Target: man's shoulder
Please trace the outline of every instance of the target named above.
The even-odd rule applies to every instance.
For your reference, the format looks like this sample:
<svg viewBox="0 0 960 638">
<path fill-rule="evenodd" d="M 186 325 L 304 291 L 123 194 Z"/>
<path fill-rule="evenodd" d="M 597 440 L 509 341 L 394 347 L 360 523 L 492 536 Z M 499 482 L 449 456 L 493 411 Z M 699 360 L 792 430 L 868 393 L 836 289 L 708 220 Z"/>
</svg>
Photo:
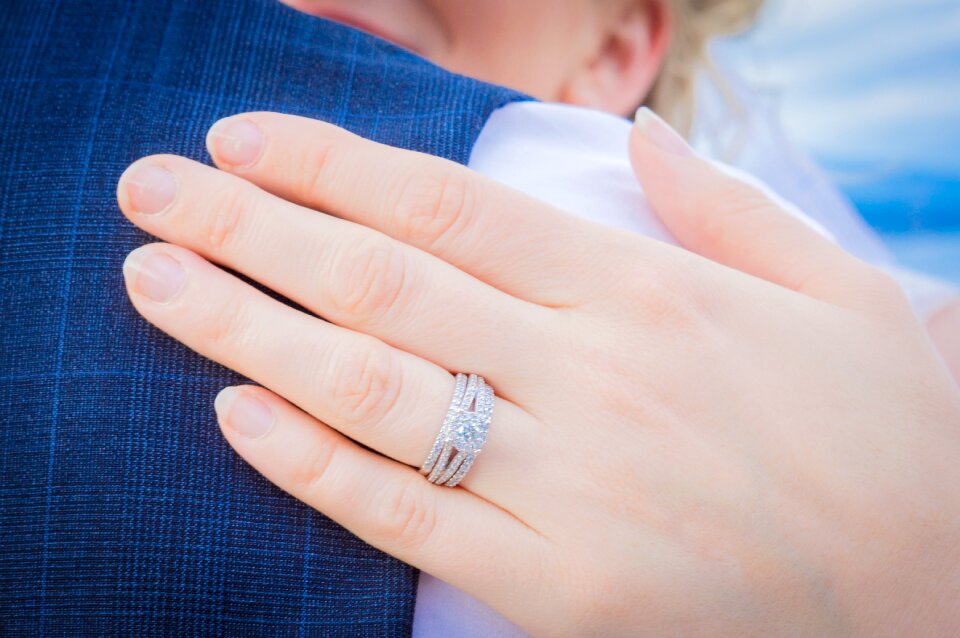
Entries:
<svg viewBox="0 0 960 638">
<path fill-rule="evenodd" d="M 0 381 L 0 419 L 15 436 L 0 454 L 0 478 L 16 516 L 16 534 L 0 525 L 0 543 L 10 555 L 0 578 L 19 573 L 15 587 L 0 588 L 0 615 L 8 632 L 36 635 L 43 628 L 88 627 L 90 633 L 107 634 L 150 617 L 157 627 L 176 626 L 176 634 L 287 634 L 304 629 L 349 634 L 361 626 L 383 635 L 406 635 L 412 622 L 417 580 L 415 569 L 345 533 L 341 526 L 270 486 L 256 471 L 241 463 L 216 429 L 190 426 L 216 422 L 212 397 L 224 386 L 251 380 L 188 349 L 141 318 L 125 295 L 120 263 L 128 252 L 151 238 L 117 211 L 116 185 L 122 171 L 138 157 L 167 152 L 205 161 L 204 133 L 220 117 L 248 111 L 281 111 L 333 122 L 375 140 L 464 162 L 490 112 L 522 95 L 455 75 L 362 32 L 300 13 L 273 0 L 75 0 L 71 2 L 0 1 L 0 142 L 3 231 L 0 235 L 0 286 L 6 295 L 0 341 L 5 376 Z M 283 302 L 282 296 L 256 281 L 250 284 Z"/>
<path fill-rule="evenodd" d="M 134 146 L 137 142 L 165 134 L 173 136 L 164 149 L 188 154 L 202 145 L 183 148 L 183 141 L 222 116 L 247 110 L 279 111 L 325 120 L 381 142 L 466 162 L 474 140 L 491 112 L 508 102 L 530 98 L 515 91 L 452 73 L 389 42 L 348 26 L 297 11 L 275 0 L 80 0 L 69 3 L 48 3 L 41 7 L 29 0 L 6 0 L 0 23 L 0 57 L 7 62 L 0 69 L 0 97 L 16 106 L 29 96 L 57 107 L 34 112 L 7 110 L 4 114 L 22 119 L 62 114 L 79 124 L 95 120 Z M 114 113 L 122 114 L 119 122 L 109 121 Z"/>
</svg>

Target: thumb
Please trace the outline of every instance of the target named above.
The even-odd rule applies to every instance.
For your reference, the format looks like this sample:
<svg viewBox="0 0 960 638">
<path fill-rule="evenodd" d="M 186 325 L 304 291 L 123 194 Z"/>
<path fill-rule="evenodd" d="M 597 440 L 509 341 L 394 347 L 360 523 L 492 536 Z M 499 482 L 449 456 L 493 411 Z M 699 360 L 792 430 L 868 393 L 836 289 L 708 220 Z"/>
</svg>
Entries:
<svg viewBox="0 0 960 638">
<path fill-rule="evenodd" d="M 826 230 L 817 230 L 814 222 L 803 219 L 799 211 L 781 200 L 757 181 L 748 176 L 698 155 L 682 137 L 646 107 L 639 109 L 630 137 L 630 157 L 636 175 L 652 206 L 664 224 L 684 247 L 712 260 L 790 289 L 839 305 L 846 305 L 858 289 L 872 288 L 878 273 L 825 237 Z"/>
</svg>

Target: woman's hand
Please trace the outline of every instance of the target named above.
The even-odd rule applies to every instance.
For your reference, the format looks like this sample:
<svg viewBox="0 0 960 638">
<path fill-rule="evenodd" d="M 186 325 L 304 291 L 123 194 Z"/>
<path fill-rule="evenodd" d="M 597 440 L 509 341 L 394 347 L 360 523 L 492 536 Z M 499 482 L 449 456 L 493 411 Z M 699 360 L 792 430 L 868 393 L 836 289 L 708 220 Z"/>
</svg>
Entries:
<svg viewBox="0 0 960 638">
<path fill-rule="evenodd" d="M 132 252 L 124 268 L 130 298 L 143 317 L 186 345 L 264 385 L 227 388 L 216 399 L 219 422 L 231 445 L 269 480 L 382 549 L 482 599 L 531 633 L 539 635 L 948 634 L 960 624 L 960 397 L 893 281 L 838 249 L 761 192 L 694 154 L 676 134 L 649 114 L 641 117 L 630 144 L 634 166 L 653 206 L 689 251 L 574 217 L 440 159 L 375 144 L 327 124 L 285 115 L 249 112 L 217 124 L 208 141 L 219 170 L 177 156 L 154 156 L 135 163 L 120 182 L 118 200 L 133 223 L 171 243 L 153 243 Z M 481 373 L 497 392 L 488 443 L 459 489 L 431 485 L 418 471 L 439 429 L 455 384 L 450 370 Z M 328 320 L 290 308 L 212 264 L 241 271 Z"/>
</svg>

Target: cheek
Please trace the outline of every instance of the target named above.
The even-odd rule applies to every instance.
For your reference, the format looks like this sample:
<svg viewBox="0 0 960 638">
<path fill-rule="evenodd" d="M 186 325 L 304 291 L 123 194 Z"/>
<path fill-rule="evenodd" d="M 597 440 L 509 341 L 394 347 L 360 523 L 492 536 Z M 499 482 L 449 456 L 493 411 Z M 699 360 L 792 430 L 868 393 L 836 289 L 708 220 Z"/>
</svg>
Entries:
<svg viewBox="0 0 960 638">
<path fill-rule="evenodd" d="M 446 0 L 441 10 L 450 35 L 449 46 L 433 60 L 450 70 L 486 81 L 511 87 L 544 100 L 556 100 L 566 79 L 579 60 L 579 42 L 585 21 L 578 18 L 579 12 L 556 0 L 486 0 L 482 2 L 459 0 Z"/>
</svg>

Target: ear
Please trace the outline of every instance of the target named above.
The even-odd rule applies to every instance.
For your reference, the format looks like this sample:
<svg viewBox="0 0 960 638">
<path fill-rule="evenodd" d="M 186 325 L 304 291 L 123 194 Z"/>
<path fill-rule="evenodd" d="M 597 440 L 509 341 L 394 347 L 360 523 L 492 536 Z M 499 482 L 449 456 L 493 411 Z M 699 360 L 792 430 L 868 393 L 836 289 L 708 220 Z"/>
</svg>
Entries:
<svg viewBox="0 0 960 638">
<path fill-rule="evenodd" d="M 648 93 L 657 77 L 665 56 L 673 28 L 673 16 L 665 0 L 632 1 L 618 4 L 617 9 L 604 16 L 603 30 L 591 53 L 578 68 L 574 69 L 560 90 L 560 101 L 631 116 Z"/>
</svg>

